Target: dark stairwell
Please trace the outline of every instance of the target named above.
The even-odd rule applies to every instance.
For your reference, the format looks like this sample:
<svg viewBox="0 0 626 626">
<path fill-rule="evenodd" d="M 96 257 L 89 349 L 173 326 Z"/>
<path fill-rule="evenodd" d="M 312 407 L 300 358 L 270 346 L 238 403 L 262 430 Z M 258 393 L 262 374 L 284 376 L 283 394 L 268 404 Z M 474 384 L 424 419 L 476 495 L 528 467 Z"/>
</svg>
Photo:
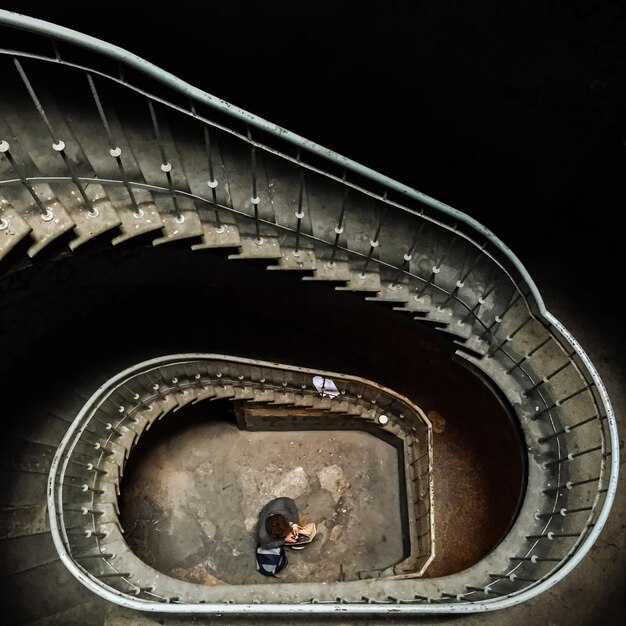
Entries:
<svg viewBox="0 0 626 626">
<path fill-rule="evenodd" d="M 520 298 L 500 283 L 455 235 L 456 229 L 410 228 L 402 216 L 391 227 L 386 202 L 394 196 L 342 197 L 340 185 L 326 184 L 307 173 L 304 216 L 293 218 L 303 180 L 285 174 L 278 162 L 220 135 L 215 177 L 231 220 L 219 234 L 206 186 L 207 162 L 201 164 L 196 121 L 170 119 L 169 113 L 115 88 L 103 99 L 111 128 L 119 141 L 128 141 L 134 157 L 124 163 L 133 182 L 136 206 L 106 145 L 100 158 L 96 137 L 104 131 L 95 111 L 80 108 L 93 94 L 83 80 L 84 92 L 62 106 L 42 88 L 43 76 L 25 63 L 19 67 L 35 82 L 53 130 L 74 137 L 53 153 L 32 101 L 18 99 L 25 94 L 15 62 L 6 81 L 15 80 L 15 96 L 3 117 L 9 145 L 3 151 L 9 176 L 21 171 L 28 178 L 5 186 L 4 214 L 16 246 L 5 257 L 8 287 L 3 305 L 6 386 L 15 390 L 30 389 L 34 361 L 43 375 L 37 397 L 18 395 L 6 415 L 20 415 L 16 436 L 7 443 L 7 496 L 19 498 L 19 513 L 7 512 L 10 527 L 28 529 L 18 541 L 6 541 L 8 571 L 13 568 L 16 591 L 11 597 L 17 615 L 36 617 L 58 613 L 78 602 L 92 602 L 75 584 L 76 597 L 54 591 L 27 606 L 19 597 L 46 575 L 61 584 L 68 576 L 52 552 L 40 501 L 48 463 L 64 429 L 97 386 L 122 369 L 149 357 L 184 351 L 233 354 L 364 376 L 410 397 L 428 414 L 434 425 L 434 475 L 440 507 L 436 527 L 443 541 L 427 577 L 458 572 L 479 561 L 499 542 L 515 515 L 526 471 L 511 406 L 511 392 L 481 343 L 487 340 L 496 352 L 512 341 L 511 361 L 504 360 L 508 375 L 530 364 L 530 393 L 551 389 L 541 400 L 549 414 L 581 391 L 575 382 L 557 378 L 582 366 L 578 360 L 547 352 L 541 323 L 526 336 L 519 330 L 527 324 Z M 458 588 L 424 587 L 440 601 L 487 598 L 503 591 L 461 578 Z M 483 329 L 468 328 L 467 309 L 458 318 L 457 303 L 468 296 L 453 285 L 471 278 L 479 318 L 483 299 L 491 309 Z M 254 267 L 266 265 L 330 283 L 324 287 Z M 109 249 L 109 237 L 128 232 L 136 222 L 147 232 Z M 571 461 L 533 450 L 546 470 Z M 32 237 L 44 245 L 36 254 L 33 268 L 23 261 Z M 591 442 L 590 448 L 573 447 L 574 458 L 608 450 Z M 200 180 L 209 203 L 189 200 Z M 92 170 L 120 181 L 100 188 Z M 67 71 L 56 76 L 55 87 L 75 84 Z M 79 234 L 85 241 L 70 258 L 67 246 Z M 329 241 L 326 246 L 304 244 L 310 234 Z M 272 229 L 274 222 L 297 225 L 290 232 Z M 539 444 L 555 440 L 549 431 L 538 433 Z M 169 159 L 175 163 L 171 183 L 168 169 L 158 166 Z M 219 252 L 189 248 L 196 244 L 221 248 Z M 573 411 L 576 425 L 590 415 Z M 49 208 L 63 220 L 46 220 Z M 119 127 L 112 110 L 127 118 Z M 101 231 L 90 230 L 89 213 Z M 140 206 L 138 222 L 127 219 Z M 159 236 L 166 245 L 149 249 Z M 216 234 L 230 236 L 225 248 Z M 237 253 L 249 260 L 223 259 Z M 335 285 L 355 294 L 332 292 Z M 40 175 L 62 177 L 43 182 Z M 384 265 L 395 257 L 395 269 Z M 397 279 L 407 273 L 407 286 Z"/>
</svg>

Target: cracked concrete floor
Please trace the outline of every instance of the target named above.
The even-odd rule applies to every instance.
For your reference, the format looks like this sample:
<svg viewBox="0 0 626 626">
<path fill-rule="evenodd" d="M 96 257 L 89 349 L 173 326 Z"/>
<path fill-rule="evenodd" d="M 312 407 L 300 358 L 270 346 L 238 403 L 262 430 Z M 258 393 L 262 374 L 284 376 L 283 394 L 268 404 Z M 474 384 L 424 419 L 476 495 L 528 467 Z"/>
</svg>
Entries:
<svg viewBox="0 0 626 626">
<path fill-rule="evenodd" d="M 203 584 L 355 580 L 365 571 L 389 567 L 403 558 L 402 531 L 400 513 L 398 459 L 394 447 L 363 431 L 241 432 L 224 414 L 228 404 L 206 402 L 186 408 L 168 420 L 156 424 L 135 449 L 124 477 L 121 492 L 122 523 L 132 549 L 148 564 L 175 578 Z M 286 550 L 290 565 L 280 574 L 280 581 L 263 577 L 254 570 L 254 532 L 259 511 L 266 502 L 279 496 L 292 496 L 305 520 L 317 523 L 318 535 L 303 551 Z"/>
</svg>

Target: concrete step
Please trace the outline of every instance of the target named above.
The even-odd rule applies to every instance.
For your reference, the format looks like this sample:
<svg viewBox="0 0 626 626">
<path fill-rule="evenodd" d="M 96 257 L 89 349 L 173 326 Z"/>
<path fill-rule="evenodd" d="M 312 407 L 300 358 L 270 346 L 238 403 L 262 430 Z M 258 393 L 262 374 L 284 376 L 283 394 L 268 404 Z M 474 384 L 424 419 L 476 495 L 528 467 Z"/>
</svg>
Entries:
<svg viewBox="0 0 626 626">
<path fill-rule="evenodd" d="M 112 239 L 112 245 L 118 245 L 136 237 L 163 230 L 164 225 L 152 195 L 146 190 L 136 188 L 132 191 L 137 204 L 138 212 L 136 212 L 126 189 L 120 186 L 116 187 L 109 187 L 107 191 L 109 197 L 114 204 L 121 222 L 120 227 L 121 234 Z"/>
<path fill-rule="evenodd" d="M 312 408 L 319 410 L 327 411 L 331 409 L 332 405 L 333 405 L 334 399 L 327 396 L 322 396 L 316 395 L 318 396 L 313 396 L 313 403 Z"/>
<path fill-rule="evenodd" d="M 94 463 L 97 464 L 99 459 L 104 459 L 105 457 L 121 467 L 123 466 L 127 458 L 128 449 L 123 445 L 118 444 L 113 438 L 108 440 L 102 437 L 93 444 L 87 444 L 87 449 L 90 448 L 94 451 L 93 454 Z M 90 439 L 95 439 L 95 437 L 90 437 Z"/>
<path fill-rule="evenodd" d="M 204 235 L 204 229 L 192 199 L 182 197 L 177 199 L 177 203 L 180 215 L 178 217 L 168 198 L 167 202 L 162 195 L 155 199 L 161 218 L 163 235 L 154 239 L 152 243 L 155 246 L 179 240 L 199 238 Z"/>
<path fill-rule="evenodd" d="M 44 503 L 34 505 L 20 506 L 3 505 L 0 509 L 0 540 L 11 538 L 43 533 L 49 531 L 47 507 Z"/>
<path fill-rule="evenodd" d="M 125 427 L 135 432 L 138 438 L 147 430 L 152 423 L 164 415 L 164 407 L 155 399 L 149 402 L 133 405 L 129 403 L 125 403 L 125 412 L 131 419 L 127 418 L 124 422 Z"/>
<path fill-rule="evenodd" d="M 418 296 L 415 292 L 415 288 L 412 288 L 410 297 L 407 302 L 404 303 L 400 306 L 394 307 L 394 310 L 411 314 L 415 316 L 415 319 L 421 319 L 428 314 L 431 309 L 431 298 L 427 295 Z"/>
<path fill-rule="evenodd" d="M 253 400 L 256 396 L 255 390 L 249 386 L 243 387 L 234 387 L 234 393 L 233 400 Z"/>
<path fill-rule="evenodd" d="M 182 582 L 158 572 L 136 557 L 128 547 L 120 534 L 112 530 L 109 537 L 102 542 L 107 552 L 116 554 L 115 559 L 110 562 L 117 571 L 133 573 L 129 583 L 116 578 L 107 578 L 107 583 L 115 588 L 123 587 L 131 595 L 145 596 L 145 592 L 137 592 L 136 588 L 133 593 L 133 587 L 145 590 L 150 589 L 151 597 L 159 596 L 167 598 L 181 597 L 181 588 L 186 587 L 186 583 Z"/>
<path fill-rule="evenodd" d="M 261 237 L 276 237 L 276 232 L 271 226 L 276 220 L 273 210 L 273 200 L 270 190 L 270 181 L 265 164 L 266 156 L 262 150 L 255 149 L 255 155 L 254 184 L 252 168 L 252 146 L 224 133 L 219 133 L 219 154 L 223 168 L 224 184 L 220 181 L 219 189 L 227 189 L 230 201 L 228 205 L 241 214 L 236 217 L 238 227 L 242 236 L 242 242 L 245 237 L 256 238 L 255 211 L 255 205 L 260 220 L 264 220 L 268 224 L 261 224 Z"/>
<path fill-rule="evenodd" d="M 215 389 L 213 385 L 209 384 L 194 388 L 195 398 L 192 402 L 194 404 L 201 401 L 214 399 L 216 397 L 216 393 Z"/>
<path fill-rule="evenodd" d="M 94 601 L 94 594 L 80 584 L 61 562 L 57 559 L 56 561 L 25 571 L 3 579 L 4 590 L 3 595 L 4 599 L 3 614 L 13 624 L 30 624 L 50 616 L 49 625 L 58 624 L 67 624 L 62 616 L 65 612 L 85 603 Z M 81 623 L 85 625 L 98 623 L 93 621 L 93 614 Z"/>
<path fill-rule="evenodd" d="M 119 525 L 119 514 L 114 504 L 105 502 L 98 501 L 95 506 L 89 502 L 83 505 L 64 503 L 63 511 L 64 513 L 64 522 L 67 527 L 81 526 L 90 527 L 93 523 L 94 517 L 97 524 L 104 523 L 114 523 Z"/>
<path fill-rule="evenodd" d="M 367 293 L 378 294 L 381 289 L 380 275 L 378 269 L 374 264 L 370 263 L 367 271 L 363 272 L 355 269 L 351 266 L 349 279 L 345 286 L 336 286 L 335 289 L 339 291 L 350 291 L 362 293 Z"/>
<path fill-rule="evenodd" d="M 31 230 L 30 235 L 35 242 L 28 248 L 27 253 L 32 259 L 43 249 L 62 235 L 72 230 L 76 224 L 63 206 L 53 194 L 47 185 L 33 185 L 33 187 L 47 213 L 43 214 L 35 207 L 20 214 L 28 224 Z"/>
<path fill-rule="evenodd" d="M 49 469 L 56 450 L 49 446 L 25 440 L 14 440 L 10 448 L 0 459 L 0 467 L 6 470 L 42 473 L 46 473 Z"/>
<path fill-rule="evenodd" d="M 112 433 L 112 440 L 118 445 L 130 451 L 134 446 L 138 438 L 138 433 L 133 427 L 132 422 L 120 424 L 118 423 L 108 422 L 106 428 L 108 432 Z"/>
<path fill-rule="evenodd" d="M 396 304 L 400 307 L 404 306 L 411 298 L 409 286 L 407 282 L 398 282 L 398 283 L 381 280 L 379 292 L 374 296 L 368 296 L 364 299 L 374 302 Z"/>
<path fill-rule="evenodd" d="M 28 507 L 38 505 L 45 500 L 47 489 L 47 472 L 27 472 L 20 470 L 16 470 L 0 469 L 0 505 L 14 507 Z"/>
<path fill-rule="evenodd" d="M 174 408 L 174 411 L 178 411 L 183 407 L 191 403 L 197 402 L 196 386 L 188 386 L 186 387 L 181 387 L 179 391 L 175 392 L 176 399 L 177 403 L 177 407 Z"/>
<path fill-rule="evenodd" d="M 250 236 L 241 238 L 241 243 L 238 253 L 228 255 L 228 258 L 234 260 L 277 260 L 282 258 L 282 254 L 278 240 L 278 237 L 270 235 L 263 235 L 260 240 Z"/>
<path fill-rule="evenodd" d="M 215 393 L 213 399 L 217 400 L 218 399 L 229 399 L 234 398 L 235 394 L 234 386 L 226 384 L 222 385 L 218 385 L 214 386 Z"/>
<path fill-rule="evenodd" d="M 328 411 L 333 414 L 335 413 L 353 415 L 352 411 L 354 407 L 349 400 L 340 396 L 332 400 L 330 404 Z"/>
<path fill-rule="evenodd" d="M 219 228 L 212 224 L 203 222 L 202 226 L 203 230 L 202 238 L 202 242 L 191 246 L 191 250 L 241 248 L 242 244 L 238 228 L 235 224 L 222 224 Z"/>
<path fill-rule="evenodd" d="M 312 407 L 314 404 L 314 400 L 315 396 L 310 394 L 295 394 L 295 398 L 293 404 L 294 407 Z"/>
<path fill-rule="evenodd" d="M 317 261 L 313 247 L 296 249 L 292 247 L 281 245 L 281 256 L 277 264 L 268 266 L 267 270 L 275 270 L 313 272 L 317 269 Z"/>
<path fill-rule="evenodd" d="M 472 335 L 461 342 L 454 341 L 458 346 L 464 350 L 468 350 L 475 354 L 479 356 L 487 356 L 489 352 L 490 347 L 488 342 L 479 338 L 480 337 L 476 335 Z"/>
<path fill-rule="evenodd" d="M 6 256 L 17 244 L 29 235 L 31 231 L 31 227 L 28 223 L 15 209 L 8 201 L 0 196 L 0 260 Z"/>
<path fill-rule="evenodd" d="M 179 376 L 173 376 L 167 368 L 159 368 L 158 373 L 158 378 L 161 382 L 159 392 L 166 396 L 173 395 L 173 400 L 163 406 L 166 408 L 171 405 L 171 410 L 177 411 L 184 406 L 192 402 L 196 399 L 195 391 L 191 382 L 182 374 Z M 153 381 L 157 380 L 153 375 Z"/>
<path fill-rule="evenodd" d="M 52 540 L 50 532 L 42 532 L 40 533 L 2 539 L 0 543 L 0 560 L 3 564 L 2 573 L 3 578 L 10 576 L 57 561 L 59 557 Z"/>
<path fill-rule="evenodd" d="M 43 191 L 47 184 L 40 184 L 43 195 L 55 195 L 71 216 L 75 223 L 74 229 L 77 237 L 69 243 L 72 251 L 90 239 L 119 226 L 120 221 L 113 206 L 107 201 L 105 192 L 100 184 L 80 181 L 77 183 L 69 180 L 63 183 L 50 183 L 50 191 Z M 62 144 L 62 150 L 56 158 L 48 152 L 32 155 L 34 162 L 41 171 L 45 171 L 48 162 L 52 157 L 58 161 L 60 155 L 64 165 L 64 175 L 68 178 L 72 176 L 94 178 L 94 169 L 83 149 L 83 144 L 75 135 L 72 128 L 67 125 L 66 118 L 60 110 L 55 98 L 47 96 L 46 115 L 58 139 Z"/>
<path fill-rule="evenodd" d="M 120 226 L 122 222 L 113 205 L 107 196 L 103 187 L 98 184 L 90 183 L 85 185 L 85 194 L 90 199 L 93 212 L 86 209 L 81 197 L 77 206 L 72 207 L 65 203 L 72 218 L 75 223 L 74 232 L 77 236 L 69 243 L 69 247 L 73 250 L 90 240 Z"/>
<path fill-rule="evenodd" d="M 136 186 L 131 183 L 144 183 L 145 181 L 131 146 L 113 108 L 105 106 L 105 113 L 115 146 L 111 146 L 104 132 L 104 128 L 94 108 L 92 116 L 85 119 L 86 115 L 83 111 L 75 116 L 76 122 L 68 119 L 68 124 L 95 172 L 101 178 L 117 181 L 117 184 L 106 184 L 106 195 L 115 209 L 121 222 L 119 226 L 120 234 L 112 240 L 114 246 L 138 236 L 163 229 L 163 224 L 151 192 Z M 124 183 L 130 183 L 130 194 Z"/>
<path fill-rule="evenodd" d="M 148 183 L 161 189 L 160 193 L 153 192 L 153 200 L 160 214 L 162 235 L 153 240 L 154 246 L 182 239 L 201 238 L 204 232 L 193 198 L 178 194 L 172 199 L 170 191 L 170 180 L 174 190 L 189 191 L 186 174 L 178 156 L 178 152 L 162 111 L 155 111 L 157 118 L 164 151 L 167 162 L 163 164 L 163 158 L 160 154 L 159 144 L 154 137 L 154 130 L 150 121 L 150 112 L 146 109 L 145 123 L 124 125 L 124 131 L 128 142 L 132 148 L 142 178 Z"/>
<path fill-rule="evenodd" d="M 254 403 L 268 403 L 274 401 L 275 397 L 275 391 L 272 389 L 264 389 L 254 388 Z"/>
<path fill-rule="evenodd" d="M 294 392 L 288 391 L 274 391 L 274 399 L 266 403 L 269 405 L 293 405 L 296 395 Z"/>
<path fill-rule="evenodd" d="M 347 284 L 350 279 L 350 265 L 348 261 L 337 259 L 332 262 L 328 259 L 317 257 L 315 272 L 312 276 L 306 276 L 302 277 L 302 281 L 314 281 Z"/>
<path fill-rule="evenodd" d="M 124 613 L 123 609 L 112 608 L 110 604 L 105 600 L 91 594 L 93 600 L 81 602 L 75 606 L 56 612 L 50 615 L 45 615 L 27 623 L 31 626 L 56 626 L 60 624 L 64 626 L 102 626 L 103 622 L 103 617 L 107 612 L 111 611 L 115 613 Z"/>
<path fill-rule="evenodd" d="M 174 409 L 177 405 L 177 399 L 175 395 L 166 391 L 172 386 L 168 382 L 164 381 L 160 375 L 153 373 L 148 373 L 137 381 L 139 386 L 144 390 L 142 394 L 144 393 L 159 405 L 159 419 L 166 413 Z"/>
</svg>

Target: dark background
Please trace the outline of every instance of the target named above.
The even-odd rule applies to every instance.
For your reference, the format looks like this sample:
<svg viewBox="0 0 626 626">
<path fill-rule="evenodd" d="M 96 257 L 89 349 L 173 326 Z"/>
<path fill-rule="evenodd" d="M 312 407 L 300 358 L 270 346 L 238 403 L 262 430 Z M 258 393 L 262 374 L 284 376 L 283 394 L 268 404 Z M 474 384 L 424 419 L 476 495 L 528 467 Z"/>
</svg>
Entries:
<svg viewBox="0 0 626 626">
<path fill-rule="evenodd" d="M 616 0 L 544 0 L 538 1 L 388 0 L 384 2 L 320 0 L 126 1 L 44 3 L 22 0 L 3 3 L 3 8 L 55 22 L 124 47 L 210 93 L 392 177 L 466 213 L 487 226 L 518 255 L 540 287 L 556 277 L 584 305 L 589 300 L 612 298 L 612 281 L 623 272 L 621 223 L 626 201 L 626 149 L 626 3 Z M 549 309 L 551 294 L 544 293 Z"/>
<path fill-rule="evenodd" d="M 622 0 L 366 0 L 186 0 L 170 1 L 0 0 L 1 7 L 66 26 L 126 48 L 210 93 L 321 144 L 469 214 L 488 227 L 518 255 L 538 285 L 549 309 L 573 329 L 585 348 L 593 348 L 622 408 L 624 326 L 620 294 L 624 280 L 623 217 L 626 206 L 626 3 Z M 594 565 L 563 584 L 585 602 L 596 603 L 586 624 L 614 623 L 624 612 L 624 577 L 608 577 L 602 584 L 584 577 L 593 573 L 619 570 L 608 565 L 619 558 L 619 520 L 597 542 Z M 556 595 L 551 603 L 535 604 L 530 622 L 543 610 L 551 617 L 561 614 L 550 606 L 576 607 L 576 601 Z M 569 614 L 576 624 L 586 617 Z"/>
</svg>

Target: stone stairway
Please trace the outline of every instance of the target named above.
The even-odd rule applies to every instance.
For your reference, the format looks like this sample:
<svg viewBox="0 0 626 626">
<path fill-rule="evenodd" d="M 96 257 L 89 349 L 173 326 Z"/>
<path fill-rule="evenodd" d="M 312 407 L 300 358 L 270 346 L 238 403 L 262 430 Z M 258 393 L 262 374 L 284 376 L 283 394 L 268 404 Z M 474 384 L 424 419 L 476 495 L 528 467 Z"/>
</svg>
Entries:
<svg viewBox="0 0 626 626">
<path fill-rule="evenodd" d="M 126 463 L 139 439 L 157 421 L 192 403 L 227 399 L 236 402 L 239 426 L 243 430 L 303 429 L 320 428 L 333 430 L 354 429 L 365 430 L 388 441 L 402 452 L 404 472 L 401 487 L 405 525 L 406 554 L 402 561 L 368 575 L 390 580 L 399 575 L 421 577 L 432 559 L 434 545 L 431 465 L 432 459 L 430 425 L 424 415 L 406 400 L 370 382 L 331 374 L 340 391 L 336 397 L 321 395 L 311 382 L 311 372 L 225 357 L 192 358 L 180 355 L 156 366 L 152 363 L 136 368 L 134 373 L 112 383 L 106 393 L 102 389 L 84 406 L 90 410 L 75 421 L 71 438 L 66 436 L 59 448 L 64 451 L 57 463 L 54 484 L 59 493 L 52 507 L 58 520 L 57 541 L 65 544 L 68 555 L 91 581 L 96 581 L 117 595 L 130 596 L 153 602 L 211 602 L 222 596 L 240 602 L 252 591 L 257 599 L 272 590 L 258 585 L 247 586 L 227 585 L 211 588 L 170 578 L 143 563 L 128 547 L 119 518 L 120 485 Z"/>
<path fill-rule="evenodd" d="M 547 312 L 522 265 L 485 228 L 419 194 L 347 166 L 336 155 L 307 150 L 283 140 L 280 132 L 268 134 L 251 123 L 225 124 L 220 112 L 151 81 L 146 89 L 118 77 L 116 72 L 90 72 L 54 58 L 49 61 L 3 52 L 3 94 L 0 109 L 0 258 L 3 277 L 16 276 L 25 267 L 57 262 L 70 254 L 125 248 L 138 251 L 157 246 L 185 247 L 191 255 L 211 255 L 298 275 L 305 282 L 321 282 L 338 291 L 346 291 L 431 328 L 452 344 L 468 369 L 491 384 L 517 419 L 528 451 L 527 496 L 509 534 L 488 558 L 451 580 L 420 582 L 423 593 L 415 594 L 415 586 L 401 585 L 392 594 L 362 593 L 361 587 L 316 590 L 313 598 L 335 605 L 339 596 L 354 604 L 479 603 L 482 607 L 501 597 L 507 601 L 528 588 L 542 588 L 561 566 L 589 548 L 616 487 L 615 421 L 604 387 L 589 359 L 564 327 Z M 313 400 L 291 389 L 262 398 L 231 381 L 225 385 L 196 385 L 187 374 L 174 383 L 158 370 L 142 381 L 142 390 L 117 390 L 119 402 L 97 418 L 100 437 L 82 439 L 66 490 L 86 499 L 71 500 L 79 508 L 67 513 L 78 520 L 91 517 L 93 528 L 70 535 L 79 550 L 114 534 L 121 535 L 114 506 L 128 453 L 153 422 L 189 403 L 224 398 L 265 407 L 303 407 L 352 419 L 373 420 L 377 410 L 342 401 Z M 48 453 L 38 471 L 7 468 L 5 484 L 25 499 L 8 500 L 5 513 L 10 525 L 14 509 L 33 509 L 33 516 L 44 492 Z M 17 577 L 42 567 L 61 567 L 48 551 L 49 530 L 34 530 L 26 538 L 40 557 L 18 568 Z M 27 444 L 56 449 L 64 435 L 52 418 L 40 439 L 30 437 Z M 153 593 L 153 583 L 146 572 L 138 595 Z M 303 596 L 286 592 L 280 603 L 303 602 Z M 112 571 L 93 569 L 94 576 L 108 579 Z M 19 538 L 6 535 L 8 562 L 12 562 L 10 542 Z M 107 469 L 95 469 L 94 456 L 101 458 Z M 163 599 L 180 597 L 164 590 Z M 73 417 L 83 405 L 77 398 Z M 103 509 L 93 508 L 96 495 Z"/>
<path fill-rule="evenodd" d="M 478 337 L 467 310 L 458 311 L 456 299 L 461 291 L 475 308 L 491 284 L 480 262 L 466 268 L 472 247 L 433 220 L 420 223 L 418 241 L 406 219 L 384 219 L 390 207 L 383 201 L 319 176 L 300 176 L 297 169 L 270 153 L 246 145 L 213 128 L 211 165 L 207 165 L 204 146 L 184 128 L 164 123 L 171 111 L 155 117 L 158 126 L 135 123 L 149 114 L 145 98 L 125 105 L 119 112 L 108 106 L 105 116 L 110 138 L 93 101 L 90 108 L 63 112 L 55 97 L 45 89 L 35 97 L 45 112 L 46 123 L 18 79 L 10 88 L 16 97 L 4 111 L 0 135 L 16 140 L 1 140 L 0 177 L 17 181 L 0 189 L 4 237 L 0 238 L 0 259 L 22 243 L 31 259 L 61 237 L 72 251 L 94 239 L 116 245 L 148 236 L 152 246 L 182 241 L 194 251 L 223 249 L 230 259 L 262 263 L 273 270 L 299 272 L 305 280 L 328 282 L 339 290 L 351 291 L 414 317 L 454 336 L 460 344 L 483 355 L 488 345 Z M 22 178 L 55 178 L 48 183 L 24 183 Z M 41 78 L 30 83 L 34 91 Z M 496 300 L 486 306 L 498 309 Z"/>
<path fill-rule="evenodd" d="M 54 454 L 69 425 L 65 420 L 50 414 L 36 431 L 32 429 L 32 422 L 17 432 L 5 446 L 10 452 L 3 455 L 0 470 L 3 494 L 0 509 L 0 553 L 3 565 L 2 578 L 5 587 L 3 615 L 12 623 L 24 623 L 49 615 L 55 615 L 71 608 L 94 602 L 94 595 L 77 582 L 60 559 L 51 536 L 47 508 L 45 504 L 48 471 Z M 68 525 L 74 533 L 77 525 L 72 521 Z M 46 591 L 42 593 L 42 581 L 45 581 Z"/>
</svg>

